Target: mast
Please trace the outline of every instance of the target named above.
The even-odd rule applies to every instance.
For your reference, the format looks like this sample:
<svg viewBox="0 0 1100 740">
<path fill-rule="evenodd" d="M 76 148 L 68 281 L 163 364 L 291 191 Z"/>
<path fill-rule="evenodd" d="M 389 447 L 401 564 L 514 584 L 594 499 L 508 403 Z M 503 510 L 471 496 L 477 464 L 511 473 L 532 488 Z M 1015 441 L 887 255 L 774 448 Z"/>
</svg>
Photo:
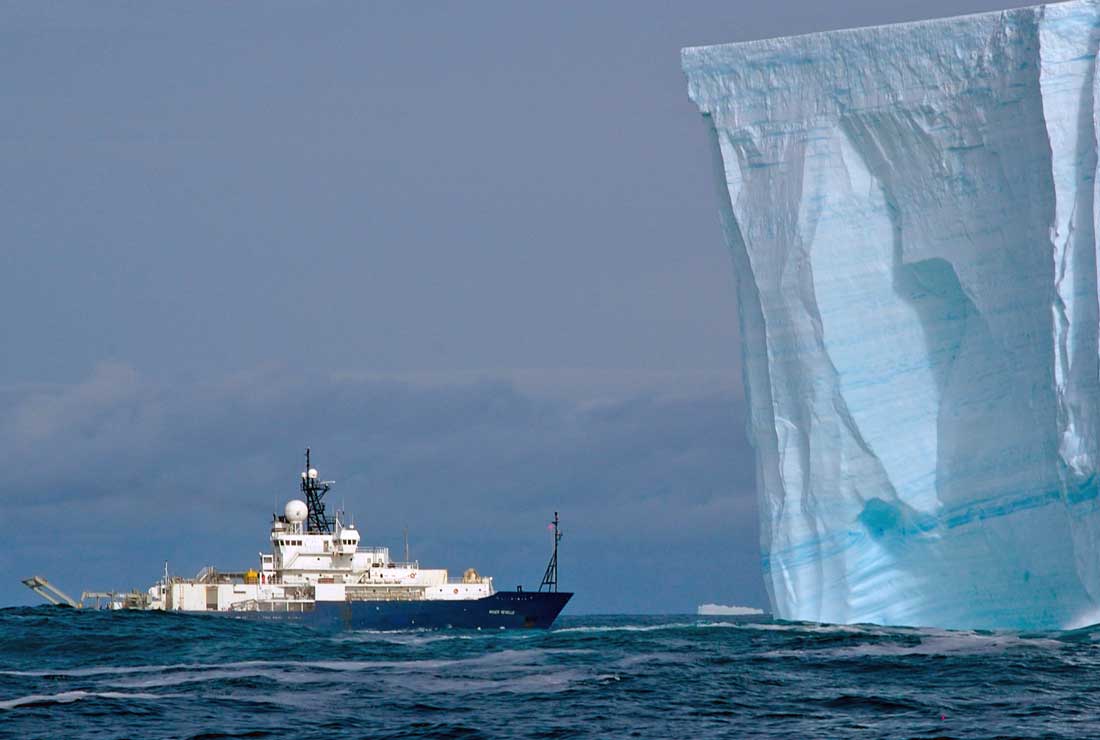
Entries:
<svg viewBox="0 0 1100 740">
<path fill-rule="evenodd" d="M 558 544 L 562 536 L 559 527 L 559 521 L 558 512 L 555 511 L 554 519 L 552 523 L 553 533 L 553 552 L 538 590 L 540 593 L 545 587 L 548 592 L 558 592 Z"/>
<path fill-rule="evenodd" d="M 318 471 L 311 466 L 310 450 L 307 446 L 305 454 L 306 468 L 302 474 L 301 489 L 307 505 L 307 533 L 324 534 L 332 532 L 332 524 L 325 512 L 325 507 L 322 499 L 329 490 L 331 481 L 318 481 Z"/>
</svg>

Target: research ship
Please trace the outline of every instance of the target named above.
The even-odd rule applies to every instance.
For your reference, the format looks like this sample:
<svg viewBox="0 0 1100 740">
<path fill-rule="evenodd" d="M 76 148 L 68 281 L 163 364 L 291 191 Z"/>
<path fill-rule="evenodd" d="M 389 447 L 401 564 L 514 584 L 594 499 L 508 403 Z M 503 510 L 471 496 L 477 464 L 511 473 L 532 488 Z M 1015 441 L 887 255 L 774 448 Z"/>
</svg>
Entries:
<svg viewBox="0 0 1100 740">
<path fill-rule="evenodd" d="M 408 558 L 407 539 L 405 562 L 394 562 L 387 547 L 361 547 L 359 530 L 338 511 L 330 518 L 323 499 L 334 482 L 321 480 L 307 447 L 300 485 L 302 497 L 287 502 L 282 513 L 273 515 L 270 533 L 272 552 L 260 553 L 258 568 L 229 573 L 206 567 L 194 579 L 169 575 L 166 563 L 164 577 L 147 591 L 124 594 L 85 592 L 80 603 L 61 594 L 60 602 L 79 607 L 89 598 L 103 599 L 108 607 L 209 614 L 256 620 L 288 620 L 323 629 L 375 629 L 380 630 L 458 628 L 482 629 L 549 628 L 573 594 L 558 591 L 557 558 L 561 533 L 557 511 L 552 522 L 553 550 L 538 591 L 497 591 L 491 578 L 469 568 L 458 578 L 451 578 L 447 569 L 429 569 Z M 23 582 L 51 602 L 48 591 L 59 592 L 38 575 Z"/>
</svg>

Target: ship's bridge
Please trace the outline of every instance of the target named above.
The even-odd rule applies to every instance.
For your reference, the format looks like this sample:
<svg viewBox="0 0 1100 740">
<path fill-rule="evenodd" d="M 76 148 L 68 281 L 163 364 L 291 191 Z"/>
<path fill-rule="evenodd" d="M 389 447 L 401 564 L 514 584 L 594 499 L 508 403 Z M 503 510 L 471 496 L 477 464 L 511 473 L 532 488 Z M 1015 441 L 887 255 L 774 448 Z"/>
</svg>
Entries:
<svg viewBox="0 0 1100 740">
<path fill-rule="evenodd" d="M 335 531 L 332 536 L 333 548 L 342 555 L 354 555 L 359 545 L 360 537 L 358 532 L 354 525 L 342 525 L 337 517 Z"/>
<path fill-rule="evenodd" d="M 263 580 L 287 583 L 315 583 L 321 580 L 333 579 L 339 582 L 357 582 L 369 580 L 392 581 L 408 578 L 414 583 L 419 567 L 418 563 L 395 563 L 391 561 L 389 547 L 360 547 L 361 537 L 356 525 L 344 523 L 339 515 L 333 517 L 332 532 L 308 532 L 308 507 L 303 501 L 295 499 L 286 504 L 283 516 L 276 519 L 271 528 L 270 538 L 273 548 L 271 555 L 261 553 L 261 572 L 265 574 Z"/>
</svg>

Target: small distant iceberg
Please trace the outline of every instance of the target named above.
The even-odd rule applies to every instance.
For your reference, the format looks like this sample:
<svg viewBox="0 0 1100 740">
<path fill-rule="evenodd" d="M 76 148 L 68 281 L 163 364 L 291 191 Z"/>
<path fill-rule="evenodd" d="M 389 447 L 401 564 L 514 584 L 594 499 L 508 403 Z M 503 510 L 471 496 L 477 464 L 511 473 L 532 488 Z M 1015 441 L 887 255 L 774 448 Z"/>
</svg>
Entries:
<svg viewBox="0 0 1100 740">
<path fill-rule="evenodd" d="M 712 603 L 698 605 L 697 610 L 697 615 L 702 616 L 762 616 L 766 613 L 760 609 L 749 607 L 730 605 L 724 605 Z"/>
</svg>

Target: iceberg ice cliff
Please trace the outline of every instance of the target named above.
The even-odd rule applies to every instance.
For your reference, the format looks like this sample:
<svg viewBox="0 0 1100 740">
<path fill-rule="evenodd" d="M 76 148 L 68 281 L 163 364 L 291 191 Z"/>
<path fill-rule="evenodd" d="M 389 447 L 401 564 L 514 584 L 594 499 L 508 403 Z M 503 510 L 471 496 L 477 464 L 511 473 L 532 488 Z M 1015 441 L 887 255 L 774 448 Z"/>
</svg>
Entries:
<svg viewBox="0 0 1100 740">
<path fill-rule="evenodd" d="M 737 279 L 751 435 L 756 451 L 765 580 L 775 614 L 787 619 L 983 628 L 1063 628 L 1100 621 L 1100 506 L 1097 476 L 1100 369 L 1098 333 L 1097 179 L 1099 4 L 1080 1 L 973 16 L 683 50 L 691 97 L 704 113 L 716 157 L 723 221 Z"/>
</svg>

